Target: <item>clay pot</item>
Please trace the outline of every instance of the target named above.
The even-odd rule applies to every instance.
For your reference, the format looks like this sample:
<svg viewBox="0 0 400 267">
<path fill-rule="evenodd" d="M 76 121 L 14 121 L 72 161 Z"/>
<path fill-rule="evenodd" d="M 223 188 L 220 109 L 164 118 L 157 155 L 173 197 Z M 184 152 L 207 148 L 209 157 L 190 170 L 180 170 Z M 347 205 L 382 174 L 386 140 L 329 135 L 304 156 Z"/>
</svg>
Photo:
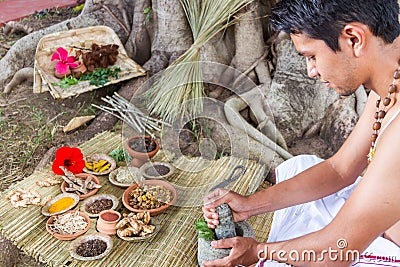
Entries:
<svg viewBox="0 0 400 267">
<path fill-rule="evenodd" d="M 63 77 L 67 77 L 71 75 L 71 71 L 72 70 L 68 69 L 67 73 L 62 74 L 60 73 L 56 70 L 55 71 L 54 76 L 60 79 L 65 78 Z"/>
<path fill-rule="evenodd" d="M 74 77 L 78 79 L 79 79 L 81 75 L 87 71 L 87 67 L 80 61 L 75 62 L 79 64 L 77 67 L 73 68 L 71 68 L 71 72 Z"/>
<path fill-rule="evenodd" d="M 199 266 L 203 266 L 202 262 L 204 261 L 202 260 L 214 260 L 223 258 L 229 255 L 231 250 L 232 249 L 222 249 L 214 248 L 210 245 L 212 241 L 208 241 L 203 238 L 198 238 L 198 252 L 197 257 Z M 249 224 L 245 221 L 241 221 L 243 222 L 239 222 L 235 223 L 235 227 L 237 235 L 238 236 L 249 237 L 254 238 L 254 234 L 253 230 Z"/>
<path fill-rule="evenodd" d="M 176 203 L 178 195 L 176 189 L 169 183 L 165 181 L 161 180 L 145 180 L 140 182 L 140 184 L 136 183 L 126 189 L 123 194 L 122 198 L 122 202 L 125 207 L 129 210 L 137 213 L 146 211 L 150 213 L 151 216 L 155 216 L 162 213 L 172 205 Z M 142 185 L 162 186 L 171 191 L 173 197 L 170 203 L 164 205 L 160 207 L 152 209 L 138 209 L 134 208 L 129 204 L 129 200 L 132 198 L 130 194 L 133 190 L 140 186 L 144 186 Z"/>
<path fill-rule="evenodd" d="M 111 235 L 115 235 L 116 231 L 115 227 L 121 217 L 120 213 L 114 210 L 105 210 L 101 212 L 100 212 L 96 227 L 99 232 L 104 234 Z"/>
<path fill-rule="evenodd" d="M 129 138 L 125 143 L 125 148 L 128 153 L 132 157 L 131 166 L 139 168 L 145 163 L 149 161 L 153 156 L 155 156 L 159 149 L 159 144 L 156 139 L 152 138 L 149 136 L 136 136 Z M 136 150 L 135 149 L 134 151 L 135 147 L 137 147 L 141 149 L 140 151 Z M 155 146 L 153 147 L 149 147 L 150 145 Z M 151 149 L 150 151 L 146 149 Z"/>
</svg>

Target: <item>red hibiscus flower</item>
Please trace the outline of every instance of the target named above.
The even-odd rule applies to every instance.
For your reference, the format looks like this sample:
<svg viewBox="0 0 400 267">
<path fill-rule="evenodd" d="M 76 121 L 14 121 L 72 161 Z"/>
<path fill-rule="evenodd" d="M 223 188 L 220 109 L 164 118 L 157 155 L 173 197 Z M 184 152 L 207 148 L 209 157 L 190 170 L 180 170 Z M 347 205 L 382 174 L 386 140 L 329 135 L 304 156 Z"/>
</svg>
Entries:
<svg viewBox="0 0 400 267">
<path fill-rule="evenodd" d="M 63 146 L 58 149 L 55 155 L 55 159 L 52 165 L 52 169 L 54 173 L 60 175 L 64 175 L 64 172 L 58 167 L 63 166 L 68 170 L 74 174 L 81 173 L 83 170 L 85 162 L 84 163 L 83 155 L 80 149 L 71 147 Z"/>
</svg>

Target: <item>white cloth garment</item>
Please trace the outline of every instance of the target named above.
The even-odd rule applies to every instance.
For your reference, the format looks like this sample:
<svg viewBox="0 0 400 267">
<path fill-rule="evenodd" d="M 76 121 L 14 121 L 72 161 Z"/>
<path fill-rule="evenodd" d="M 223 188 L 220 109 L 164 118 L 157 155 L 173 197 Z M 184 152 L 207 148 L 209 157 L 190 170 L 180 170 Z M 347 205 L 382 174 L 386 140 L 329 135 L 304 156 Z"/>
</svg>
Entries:
<svg viewBox="0 0 400 267">
<path fill-rule="evenodd" d="M 359 177 L 355 183 L 333 194 L 318 200 L 275 211 L 273 220 L 269 237 L 267 242 L 275 242 L 292 239 L 321 229 L 331 222 L 357 185 L 361 177 Z M 382 237 L 377 237 L 371 244 L 353 264 L 354 267 L 387 266 L 400 267 L 400 248 L 392 242 Z M 322 161 L 320 158 L 310 155 L 297 156 L 286 161 L 278 166 L 275 171 L 277 183 L 287 180 L 306 169 Z M 286 264 L 273 261 L 266 261 L 260 260 L 256 267 L 276 267 L 291 266 Z M 302 255 L 300 251 L 299 254 L 292 254 L 284 256 L 287 258 Z M 340 253 L 335 255 L 340 258 Z M 333 248 L 339 250 L 338 248 Z"/>
</svg>

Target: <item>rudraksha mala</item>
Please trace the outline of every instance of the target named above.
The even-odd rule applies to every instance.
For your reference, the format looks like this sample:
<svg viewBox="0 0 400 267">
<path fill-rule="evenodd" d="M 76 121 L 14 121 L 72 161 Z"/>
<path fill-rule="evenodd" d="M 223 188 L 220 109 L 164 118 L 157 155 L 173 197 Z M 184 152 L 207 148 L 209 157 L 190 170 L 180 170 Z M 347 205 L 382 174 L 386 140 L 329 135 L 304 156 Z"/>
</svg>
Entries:
<svg viewBox="0 0 400 267">
<path fill-rule="evenodd" d="M 393 77 L 394 77 L 392 84 L 389 86 L 388 91 L 388 95 L 384 98 L 382 102 L 383 106 L 381 110 L 379 110 L 381 99 L 377 100 L 376 105 L 377 110 L 374 116 L 375 117 L 375 121 L 372 128 L 373 128 L 373 132 L 371 136 L 371 144 L 370 151 L 368 155 L 368 163 L 370 163 L 371 162 L 374 155 L 376 149 L 375 147 L 382 121 L 386 115 L 387 111 L 386 110 L 389 105 L 390 105 L 391 101 L 391 95 L 397 91 L 397 81 L 400 77 L 400 66 L 394 73 Z"/>
</svg>

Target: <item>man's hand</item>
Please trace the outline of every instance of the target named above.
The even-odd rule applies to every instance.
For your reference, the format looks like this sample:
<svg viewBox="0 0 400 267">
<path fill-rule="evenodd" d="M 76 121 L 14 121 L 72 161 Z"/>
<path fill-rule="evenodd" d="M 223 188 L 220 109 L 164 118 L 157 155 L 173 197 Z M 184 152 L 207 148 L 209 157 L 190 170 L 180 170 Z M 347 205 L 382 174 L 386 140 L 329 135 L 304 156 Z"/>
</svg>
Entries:
<svg viewBox="0 0 400 267">
<path fill-rule="evenodd" d="M 264 245 L 258 242 L 252 238 L 246 237 L 233 237 L 235 238 L 221 239 L 223 240 L 212 241 L 211 244 L 213 248 L 232 248 L 230 255 L 224 258 L 211 261 L 203 261 L 203 266 L 215 266 L 213 267 L 222 266 L 226 267 L 243 266 L 249 266 L 258 262 L 258 254 L 260 247 Z"/>
<path fill-rule="evenodd" d="M 204 201 L 204 205 L 202 209 L 204 213 L 204 217 L 208 225 L 208 227 L 214 229 L 219 223 L 218 219 L 218 215 L 215 210 L 216 207 L 224 203 L 228 204 L 232 211 L 233 217 L 235 222 L 242 221 L 250 217 L 249 211 L 252 208 L 248 205 L 246 205 L 248 198 L 226 189 L 218 188 L 205 197 Z"/>
</svg>

